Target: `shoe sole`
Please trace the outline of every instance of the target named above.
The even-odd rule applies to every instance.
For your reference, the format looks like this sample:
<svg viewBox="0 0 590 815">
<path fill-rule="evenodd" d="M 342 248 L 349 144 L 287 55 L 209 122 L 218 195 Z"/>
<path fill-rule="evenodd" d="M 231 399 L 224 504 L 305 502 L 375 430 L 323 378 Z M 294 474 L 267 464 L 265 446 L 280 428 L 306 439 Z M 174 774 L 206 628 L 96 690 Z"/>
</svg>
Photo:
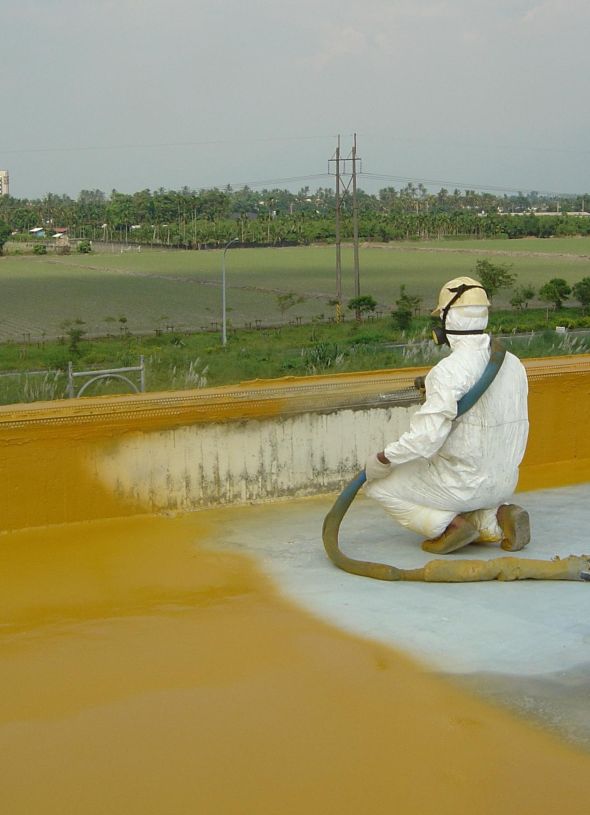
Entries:
<svg viewBox="0 0 590 815">
<path fill-rule="evenodd" d="M 470 529 L 458 530 L 449 534 L 442 536 L 442 539 L 434 540 L 427 540 L 422 543 L 423 550 L 432 554 L 448 554 L 466 546 L 476 541 L 480 532 L 472 527 Z"/>
<path fill-rule="evenodd" d="M 503 539 L 500 546 L 503 550 L 512 552 L 522 550 L 530 541 L 530 521 L 528 512 L 522 508 L 515 505 L 506 505 L 503 512 L 501 513 L 502 517 L 500 524 L 503 534 Z"/>
</svg>

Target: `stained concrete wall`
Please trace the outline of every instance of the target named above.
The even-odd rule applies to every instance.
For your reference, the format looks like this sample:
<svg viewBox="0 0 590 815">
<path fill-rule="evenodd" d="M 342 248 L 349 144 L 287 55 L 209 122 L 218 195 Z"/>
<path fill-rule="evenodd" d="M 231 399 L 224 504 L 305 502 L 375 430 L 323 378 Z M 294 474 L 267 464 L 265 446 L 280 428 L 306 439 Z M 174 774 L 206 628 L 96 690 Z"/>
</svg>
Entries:
<svg viewBox="0 0 590 815">
<path fill-rule="evenodd" d="M 225 504 L 255 502 L 293 495 L 305 495 L 336 490 L 362 468 L 368 454 L 373 450 L 382 449 L 386 438 L 395 438 L 407 429 L 412 408 L 398 407 L 385 409 L 338 410 L 321 414 L 311 412 L 293 416 L 221 424 L 195 425 L 147 434 L 131 433 L 95 460 L 96 472 L 102 484 L 152 511 L 195 508 Z"/>
<path fill-rule="evenodd" d="M 243 386 L 199 391 L 87 399 L 0 408 L 0 527 L 10 529 L 150 512 L 194 509 L 222 504 L 265 501 L 287 496 L 336 491 L 362 468 L 367 455 L 403 433 L 418 402 L 412 386 L 414 377 L 426 369 L 404 370 L 250 383 Z M 527 361 L 530 389 L 531 436 L 521 474 L 521 488 L 530 489 L 590 481 L 590 356 Z"/>
</svg>

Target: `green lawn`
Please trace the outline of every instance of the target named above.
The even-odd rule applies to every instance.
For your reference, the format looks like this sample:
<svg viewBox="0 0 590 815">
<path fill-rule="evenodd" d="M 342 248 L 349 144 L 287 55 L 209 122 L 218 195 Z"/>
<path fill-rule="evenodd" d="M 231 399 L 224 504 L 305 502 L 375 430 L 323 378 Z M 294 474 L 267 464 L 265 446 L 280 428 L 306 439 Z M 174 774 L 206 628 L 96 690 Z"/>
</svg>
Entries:
<svg viewBox="0 0 590 815">
<path fill-rule="evenodd" d="M 151 334 L 168 325 L 182 331 L 219 327 L 221 316 L 221 251 L 144 251 L 62 256 L 9 256 L 0 258 L 0 340 L 18 342 L 62 335 L 61 322 L 81 318 L 89 334 L 118 334 L 122 315 L 130 332 Z M 361 291 L 374 297 L 384 315 L 389 312 L 399 294 L 399 286 L 404 283 L 410 293 L 422 296 L 424 313 L 434 304 L 439 287 L 451 277 L 472 273 L 477 259 L 485 257 L 512 265 L 520 283 L 530 283 L 537 288 L 556 275 L 571 283 L 590 275 L 590 238 L 536 240 L 438 241 L 365 246 L 360 249 Z M 328 317 L 334 312 L 328 301 L 335 296 L 335 254 L 333 245 L 274 249 L 230 249 L 226 255 L 228 320 L 236 327 L 260 323 L 275 323 Z M 354 296 L 351 247 L 343 248 L 343 287 L 345 301 Z M 281 315 L 276 296 L 291 290 L 306 299 Z M 509 293 L 498 296 L 496 306 L 506 305 Z"/>
</svg>

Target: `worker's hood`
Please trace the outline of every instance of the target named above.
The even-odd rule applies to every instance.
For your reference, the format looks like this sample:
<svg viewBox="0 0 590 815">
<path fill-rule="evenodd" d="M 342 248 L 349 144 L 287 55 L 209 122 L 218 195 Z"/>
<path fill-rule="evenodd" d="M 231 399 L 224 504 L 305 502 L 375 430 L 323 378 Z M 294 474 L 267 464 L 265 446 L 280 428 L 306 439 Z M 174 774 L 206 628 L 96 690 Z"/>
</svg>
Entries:
<svg viewBox="0 0 590 815">
<path fill-rule="evenodd" d="M 447 331 L 485 331 L 488 321 L 488 307 L 472 305 L 470 306 L 464 306 L 454 307 L 448 310 L 445 327 Z M 487 334 L 459 335 L 448 334 L 449 345 L 453 349 L 458 343 L 471 345 L 478 348 L 487 347 L 489 343 L 489 338 Z"/>
</svg>

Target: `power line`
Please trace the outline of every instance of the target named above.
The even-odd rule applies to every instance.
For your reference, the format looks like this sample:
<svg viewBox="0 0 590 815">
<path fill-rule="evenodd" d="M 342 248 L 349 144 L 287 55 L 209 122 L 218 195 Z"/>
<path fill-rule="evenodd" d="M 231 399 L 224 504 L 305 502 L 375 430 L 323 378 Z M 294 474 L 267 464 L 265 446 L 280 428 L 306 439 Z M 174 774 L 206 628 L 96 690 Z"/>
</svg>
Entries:
<svg viewBox="0 0 590 815">
<path fill-rule="evenodd" d="M 500 192 L 518 194 L 524 194 L 525 187 L 517 188 L 502 187 L 494 185 L 446 180 L 421 178 L 401 176 L 383 173 L 374 173 L 357 170 L 357 176 L 372 181 L 393 181 L 409 183 L 436 184 L 468 190 Z M 257 187 L 274 184 L 299 182 L 333 178 L 336 173 L 330 172 L 255 181 L 234 182 L 216 187 L 217 189 L 229 186 L 237 188 L 244 187 Z M 535 190 L 539 195 L 562 196 L 577 195 L 581 193 L 570 193 L 542 190 Z M 341 166 L 352 161 L 350 157 L 340 159 Z M 342 168 L 340 174 L 341 178 L 345 173 Z M 348 186 L 345 186 L 343 192 L 348 192 Z M 207 187 L 202 189 L 211 189 L 215 187 Z"/>
<path fill-rule="evenodd" d="M 221 186 L 242 187 L 257 187 L 274 184 L 299 182 L 306 181 L 311 181 L 321 179 L 327 179 L 331 177 L 329 173 L 318 173 L 316 174 L 270 179 L 259 181 L 235 182 Z"/>
<path fill-rule="evenodd" d="M 120 144 L 102 145 L 39 146 L 14 148 L 10 147 L 0 147 L 1 153 L 12 154 L 19 154 L 65 152 L 83 152 L 90 151 L 195 147 L 252 143 L 264 143 L 297 141 L 330 140 L 334 138 L 334 134 L 304 134 L 291 136 L 268 136 L 234 139 L 213 139 L 144 143 L 133 142 Z M 540 145 L 507 145 L 476 143 L 463 143 L 455 140 L 425 139 L 414 136 L 406 137 L 393 137 L 387 134 L 367 133 L 361 137 L 383 142 L 438 145 L 451 144 L 457 148 L 483 149 L 487 151 L 491 148 L 509 151 L 540 152 L 576 154 L 589 154 L 590 150 Z"/>
<path fill-rule="evenodd" d="M 320 135 L 300 135 L 293 136 L 259 137 L 248 139 L 224 139 L 178 142 L 168 142 L 144 144 L 95 145 L 60 147 L 40 147 L 9 149 L 0 148 L 0 152 L 7 155 L 22 154 L 72 152 L 90 152 L 90 151 L 195 147 L 211 145 L 300 141 L 311 140 L 323 140 L 331 137 Z M 516 194 L 521 193 L 526 187 L 518 188 L 452 180 L 410 177 L 376 172 L 368 172 L 358 169 L 357 175 L 371 181 L 437 184 L 464 189 Z M 225 186 L 238 187 L 258 187 L 276 184 L 288 184 L 296 182 L 316 181 L 330 178 L 331 173 L 315 173 L 306 175 L 228 183 L 199 188 L 202 190 L 220 188 Z M 580 193 L 568 193 L 549 190 L 536 190 L 540 195 L 555 196 L 572 196 Z M 531 150 L 570 152 L 590 152 L 588 151 L 575 151 L 556 148 L 530 147 Z M 351 159 L 342 159 L 343 165 Z M 406 141 L 403 139 L 390 139 L 394 141 Z M 521 149 L 519 148 L 505 147 L 504 149 Z"/>
<path fill-rule="evenodd" d="M 356 172 L 357 177 L 363 177 L 368 180 L 385 182 L 392 181 L 410 183 L 435 184 L 467 190 L 498 192 L 517 194 L 526 194 L 527 187 L 514 188 L 470 182 L 401 176 L 384 173 L 378 173 L 366 172 L 359 168 Z M 228 186 L 237 188 L 244 187 L 257 187 L 274 184 L 332 179 L 338 173 L 332 172 L 269 179 L 258 181 L 233 182 L 226 184 L 201 188 L 202 190 L 215 188 L 219 189 Z M 352 167 L 352 158 L 340 158 L 340 176 L 349 175 L 349 184 L 344 187 L 343 192 L 347 193 L 352 176 L 352 172 L 346 171 L 344 165 L 348 162 Z M 580 195 L 581 193 L 570 193 L 545 190 L 533 190 L 540 195 L 551 196 L 571 196 Z M 330 162 L 336 162 L 333 157 Z M 360 163 L 360 158 L 356 161 Z"/>
<path fill-rule="evenodd" d="M 404 177 L 382 173 L 372 173 L 363 171 L 361 175 L 371 180 L 392 181 L 411 183 L 416 182 L 424 184 L 441 184 L 445 186 L 482 191 L 502 192 L 518 194 L 523 192 L 524 187 L 518 188 L 514 188 L 502 187 L 494 185 L 447 180 Z M 576 195 L 576 193 L 570 193 L 542 190 L 535 190 L 538 194 L 555 196 L 566 195 Z"/>
<path fill-rule="evenodd" d="M 588 149 L 565 147 L 556 147 L 541 145 L 525 145 L 489 143 L 481 141 L 477 142 L 463 142 L 452 139 L 443 140 L 439 139 L 426 139 L 414 136 L 404 137 L 393 137 L 388 135 L 384 136 L 380 134 L 360 134 L 365 138 L 379 140 L 383 142 L 391 142 L 414 145 L 423 144 L 441 147 L 445 145 L 451 145 L 455 148 L 464 149 L 473 149 L 487 152 L 491 149 L 519 152 L 542 152 L 586 155 L 590 153 Z"/>
<path fill-rule="evenodd" d="M 317 135 L 305 135 L 303 136 L 291 136 L 259 137 L 240 139 L 215 139 L 196 141 L 150 143 L 138 143 L 103 145 L 57 146 L 39 146 L 27 148 L 6 148 L 0 147 L 0 151 L 4 154 L 20 154 L 43 153 L 102 151 L 115 150 L 130 150 L 164 148 L 195 147 L 252 143 L 286 142 L 295 141 L 326 140 L 333 137 Z"/>
</svg>

